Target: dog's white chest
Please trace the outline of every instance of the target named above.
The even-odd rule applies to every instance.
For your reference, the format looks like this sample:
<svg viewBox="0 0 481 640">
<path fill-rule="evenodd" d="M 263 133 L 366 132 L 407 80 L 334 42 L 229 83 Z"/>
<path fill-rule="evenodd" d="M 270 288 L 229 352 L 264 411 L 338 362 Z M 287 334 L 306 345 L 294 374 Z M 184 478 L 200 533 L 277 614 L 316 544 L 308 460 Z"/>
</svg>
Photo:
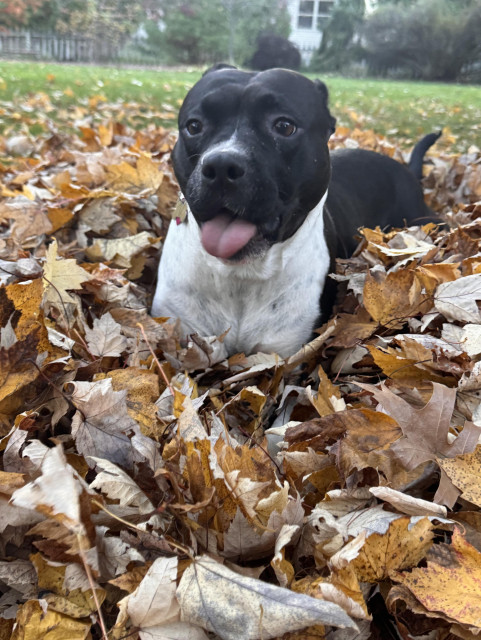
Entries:
<svg viewBox="0 0 481 640">
<path fill-rule="evenodd" d="M 219 335 L 228 330 L 225 342 L 229 354 L 240 352 L 250 353 L 258 351 L 275 352 L 282 356 L 290 355 L 299 349 L 310 337 L 319 314 L 319 301 L 329 266 L 329 254 L 324 237 L 323 220 L 323 200 L 308 216 L 299 230 L 285 242 L 273 245 L 264 256 L 244 264 L 227 264 L 207 254 L 200 243 L 199 228 L 190 213 L 187 222 L 177 226 L 173 221 L 168 231 L 159 267 L 158 282 L 152 308 L 152 315 L 180 318 L 184 334 Z"/>
</svg>

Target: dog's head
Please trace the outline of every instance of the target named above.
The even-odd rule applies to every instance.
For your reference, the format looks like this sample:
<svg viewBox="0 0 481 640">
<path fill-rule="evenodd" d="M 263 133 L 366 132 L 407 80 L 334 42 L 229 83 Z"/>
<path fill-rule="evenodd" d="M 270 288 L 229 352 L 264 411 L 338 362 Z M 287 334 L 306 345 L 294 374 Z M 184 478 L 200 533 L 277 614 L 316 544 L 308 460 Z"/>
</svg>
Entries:
<svg viewBox="0 0 481 640">
<path fill-rule="evenodd" d="M 313 82 L 300 74 L 282 69 L 274 69 L 258 73 L 243 72 L 232 67 L 222 66 L 208 71 L 188 93 L 179 113 L 179 138 L 173 152 L 174 169 L 182 191 L 201 230 L 201 238 L 204 248 L 214 256 L 235 262 L 247 258 L 262 255 L 272 244 L 286 240 L 294 234 L 327 190 L 330 176 L 330 167 L 327 143 L 336 123 L 327 106 L 328 94 L 325 85 L 319 81 Z"/>
</svg>

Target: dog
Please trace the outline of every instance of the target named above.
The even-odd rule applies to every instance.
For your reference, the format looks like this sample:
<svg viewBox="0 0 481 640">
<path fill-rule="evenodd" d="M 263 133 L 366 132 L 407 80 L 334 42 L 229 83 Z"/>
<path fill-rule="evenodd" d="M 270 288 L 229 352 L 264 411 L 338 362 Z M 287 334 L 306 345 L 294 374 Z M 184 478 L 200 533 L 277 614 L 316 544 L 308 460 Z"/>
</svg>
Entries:
<svg viewBox="0 0 481 640">
<path fill-rule="evenodd" d="M 256 73 L 221 65 L 208 70 L 188 93 L 179 112 L 179 137 L 171 155 L 175 174 L 188 207 L 184 222 L 171 222 L 163 247 L 151 315 L 180 318 L 183 334 L 225 335 L 224 340 L 228 353 L 275 352 L 284 358 L 294 353 L 308 340 L 333 300 L 321 303 L 326 277 L 337 257 L 349 257 L 356 246 L 354 236 L 361 226 L 401 227 L 407 224 L 423 224 L 434 217 L 424 202 L 421 186 L 414 172 L 386 156 L 365 150 L 341 150 L 329 153 L 328 142 L 337 122 L 328 109 L 328 92 L 325 84 L 289 70 L 273 69 Z M 424 152 L 436 139 L 435 133 L 419 142 L 412 154 L 411 167 L 421 173 Z"/>
</svg>

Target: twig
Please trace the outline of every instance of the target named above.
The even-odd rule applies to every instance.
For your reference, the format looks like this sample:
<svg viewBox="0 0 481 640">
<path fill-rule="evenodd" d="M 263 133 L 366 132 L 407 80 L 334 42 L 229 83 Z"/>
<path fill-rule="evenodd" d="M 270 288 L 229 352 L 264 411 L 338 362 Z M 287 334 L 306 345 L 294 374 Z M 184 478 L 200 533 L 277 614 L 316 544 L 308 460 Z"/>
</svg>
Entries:
<svg viewBox="0 0 481 640">
<path fill-rule="evenodd" d="M 95 584 L 85 554 L 84 550 L 82 548 L 82 538 L 80 534 L 77 534 L 77 538 L 79 545 L 79 554 L 81 558 L 93 596 L 98 615 L 99 620 L 99 624 L 102 632 L 102 640 L 108 640 L 108 634 L 103 617 L 100 603 L 97 596 L 96 591 Z"/>
<path fill-rule="evenodd" d="M 163 368 L 154 352 L 149 341 L 147 337 L 143 326 L 141 323 L 137 323 L 140 329 L 145 342 L 148 346 L 151 353 L 157 365 L 163 379 L 170 391 L 173 398 L 175 394 L 174 389 L 170 383 L 163 369 Z"/>
</svg>

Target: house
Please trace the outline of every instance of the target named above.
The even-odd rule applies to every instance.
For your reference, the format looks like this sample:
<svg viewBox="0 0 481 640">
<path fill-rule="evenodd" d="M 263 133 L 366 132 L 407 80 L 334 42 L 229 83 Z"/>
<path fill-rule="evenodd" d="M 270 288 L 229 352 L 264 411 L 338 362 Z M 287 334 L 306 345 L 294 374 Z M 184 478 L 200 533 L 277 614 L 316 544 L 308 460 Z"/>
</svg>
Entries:
<svg viewBox="0 0 481 640">
<path fill-rule="evenodd" d="M 288 0 L 287 5 L 291 20 L 291 32 L 289 38 L 299 49 L 301 53 L 303 63 L 309 65 L 313 52 L 319 47 L 322 37 L 322 31 L 337 0 Z"/>
</svg>

